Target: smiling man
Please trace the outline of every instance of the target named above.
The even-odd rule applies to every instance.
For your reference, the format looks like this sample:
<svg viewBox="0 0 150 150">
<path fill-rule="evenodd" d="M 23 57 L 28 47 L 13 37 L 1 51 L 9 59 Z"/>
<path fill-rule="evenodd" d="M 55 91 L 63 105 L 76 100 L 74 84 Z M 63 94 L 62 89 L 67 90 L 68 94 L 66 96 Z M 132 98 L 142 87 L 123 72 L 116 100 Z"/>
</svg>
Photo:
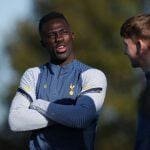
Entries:
<svg viewBox="0 0 150 150">
<path fill-rule="evenodd" d="M 88 66 L 75 59 L 75 55 L 73 49 L 74 34 L 71 29 L 69 24 L 63 14 L 56 12 L 51 12 L 43 17 L 40 21 L 39 26 L 39 30 L 42 46 L 50 52 L 50 61 L 42 66 L 28 69 L 22 77 L 19 87 L 11 105 L 9 116 L 9 124 L 12 131 L 32 131 L 29 143 L 29 148 L 35 150 L 35 149 L 48 150 L 93 150 L 97 124 L 99 115 L 105 96 L 107 83 L 106 78 L 103 72 Z"/>
<path fill-rule="evenodd" d="M 126 20 L 122 26 L 120 32 L 122 38 L 123 36 L 123 40 L 125 48 L 124 52 L 129 58 L 133 67 L 139 67 L 145 72 L 146 82 L 146 86 L 141 95 L 139 99 L 138 121 L 137 126 L 137 134 L 136 139 L 135 150 L 150 150 L 150 14 L 139 14 L 137 15 L 132 17 Z"/>
</svg>

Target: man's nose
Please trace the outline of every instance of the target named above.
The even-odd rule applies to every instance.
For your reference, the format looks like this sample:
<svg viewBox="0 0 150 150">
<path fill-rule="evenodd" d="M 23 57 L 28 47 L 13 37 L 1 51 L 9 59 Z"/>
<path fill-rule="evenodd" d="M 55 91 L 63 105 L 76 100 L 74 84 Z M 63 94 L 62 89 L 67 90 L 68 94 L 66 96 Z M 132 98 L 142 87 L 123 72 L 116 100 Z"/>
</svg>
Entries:
<svg viewBox="0 0 150 150">
<path fill-rule="evenodd" d="M 57 31 L 55 38 L 56 42 L 62 41 L 63 40 L 63 36 L 58 32 Z"/>
</svg>

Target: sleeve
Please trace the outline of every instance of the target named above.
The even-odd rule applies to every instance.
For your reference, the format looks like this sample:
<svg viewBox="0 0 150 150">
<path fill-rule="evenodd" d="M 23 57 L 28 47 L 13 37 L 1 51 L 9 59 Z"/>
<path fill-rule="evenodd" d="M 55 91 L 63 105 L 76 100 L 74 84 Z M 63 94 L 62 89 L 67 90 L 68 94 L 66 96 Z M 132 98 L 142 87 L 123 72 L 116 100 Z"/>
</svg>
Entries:
<svg viewBox="0 0 150 150">
<path fill-rule="evenodd" d="M 82 78 L 83 82 L 82 83 L 82 90 L 78 97 L 77 96 L 77 101 L 75 105 L 64 105 L 53 103 L 49 103 L 42 100 L 36 101 L 38 102 L 32 105 L 34 105 L 34 109 L 38 110 L 39 112 L 45 115 L 49 118 L 59 123 L 69 127 L 80 128 L 86 128 L 93 120 L 97 119 L 100 110 L 104 101 L 105 95 L 106 93 L 107 81 L 105 76 L 104 73 L 96 69 L 90 69 L 82 74 Z"/>
<path fill-rule="evenodd" d="M 11 129 L 13 131 L 24 131 L 37 129 L 45 127 L 50 123 L 47 119 L 46 117 L 45 117 L 37 111 L 29 108 L 32 99 L 33 102 L 35 98 L 35 79 L 33 76 L 32 71 L 34 70 L 27 70 L 24 74 L 21 80 L 20 84 L 19 89 L 16 94 L 11 104 L 8 121 Z"/>
<path fill-rule="evenodd" d="M 24 96 L 21 93 L 17 92 L 13 100 L 10 108 L 9 117 L 8 119 L 9 125 L 12 131 L 25 131 L 37 129 L 46 127 L 48 124 L 48 120 L 42 115 L 37 111 L 32 109 L 29 109 L 30 103 L 30 101 Z"/>
<path fill-rule="evenodd" d="M 28 69 L 23 75 L 21 79 L 19 87 L 17 91 L 23 95 L 29 100 L 32 101 L 36 99 L 36 84 L 38 79 L 39 69 L 37 68 L 30 68 L 32 69 Z"/>
</svg>

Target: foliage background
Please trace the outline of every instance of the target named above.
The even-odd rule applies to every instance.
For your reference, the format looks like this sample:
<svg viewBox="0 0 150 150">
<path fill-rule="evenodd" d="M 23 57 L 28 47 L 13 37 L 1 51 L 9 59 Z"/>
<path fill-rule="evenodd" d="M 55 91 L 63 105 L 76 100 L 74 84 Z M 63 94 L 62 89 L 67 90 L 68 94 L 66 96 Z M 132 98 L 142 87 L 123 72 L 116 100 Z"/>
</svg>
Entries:
<svg viewBox="0 0 150 150">
<path fill-rule="evenodd" d="M 37 66 L 49 60 L 48 53 L 41 47 L 38 32 L 38 27 L 39 19 L 45 14 L 53 10 L 57 10 L 64 13 L 68 19 L 76 36 L 76 39 L 74 44 L 74 48 L 77 54 L 77 58 L 81 60 L 81 61 L 99 69 L 103 70 L 107 77 L 108 81 L 108 87 L 105 101 L 102 112 L 100 116 L 96 139 L 96 150 L 132 150 L 134 145 L 136 125 L 137 99 L 140 88 L 140 84 L 137 80 L 140 78 L 139 73 L 131 68 L 129 60 L 123 55 L 122 47 L 122 42 L 119 33 L 120 27 L 127 18 L 143 11 L 140 0 L 115 0 L 111 1 L 101 0 L 49 0 L 33 0 L 33 14 L 31 18 L 27 20 L 20 20 L 16 27 L 15 33 L 9 35 L 6 47 L 7 53 L 11 59 L 11 62 L 16 74 L 13 84 L 9 87 L 9 91 L 5 98 L 5 102 L 9 111 L 10 104 L 14 95 L 22 75 L 25 70 L 30 67 Z M 6 122 L 1 131 L 0 142 L 0 148 L 5 149 L 9 149 L 20 150 L 27 149 L 28 132 L 22 133 L 12 133 L 9 129 L 6 117 Z"/>
</svg>

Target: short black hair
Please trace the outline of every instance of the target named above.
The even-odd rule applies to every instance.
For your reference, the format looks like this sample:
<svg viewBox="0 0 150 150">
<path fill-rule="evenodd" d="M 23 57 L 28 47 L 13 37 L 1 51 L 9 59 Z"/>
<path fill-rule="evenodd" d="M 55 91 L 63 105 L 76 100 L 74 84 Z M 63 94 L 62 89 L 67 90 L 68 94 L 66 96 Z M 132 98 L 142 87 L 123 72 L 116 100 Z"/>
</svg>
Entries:
<svg viewBox="0 0 150 150">
<path fill-rule="evenodd" d="M 69 25 L 69 24 L 66 18 L 63 14 L 59 12 L 54 11 L 52 12 L 51 12 L 45 15 L 40 19 L 39 24 L 39 32 L 43 31 L 42 30 L 42 28 L 43 24 L 44 24 L 50 20 L 57 19 L 57 18 L 64 19 L 67 24 Z"/>
</svg>

